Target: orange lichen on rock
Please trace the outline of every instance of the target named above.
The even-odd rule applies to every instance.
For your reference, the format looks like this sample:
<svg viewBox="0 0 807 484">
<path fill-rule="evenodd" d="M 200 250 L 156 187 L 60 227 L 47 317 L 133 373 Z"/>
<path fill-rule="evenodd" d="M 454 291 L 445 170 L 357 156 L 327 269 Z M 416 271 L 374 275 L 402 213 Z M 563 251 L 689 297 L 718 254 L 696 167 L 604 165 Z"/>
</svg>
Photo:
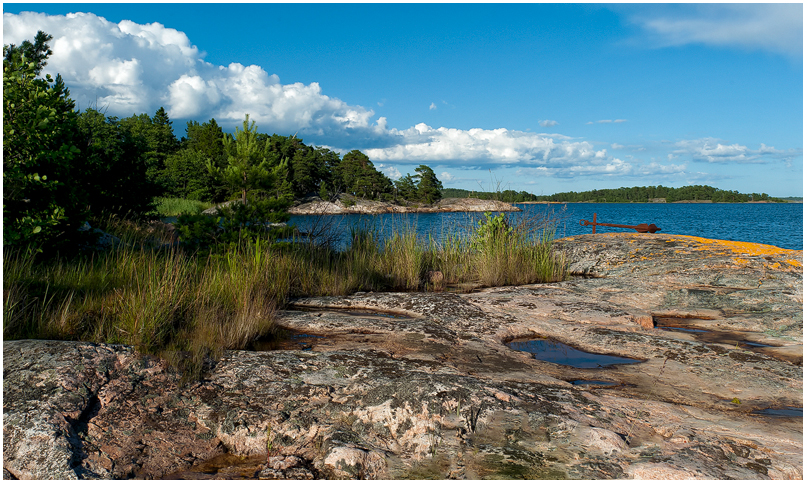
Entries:
<svg viewBox="0 0 807 484">
<path fill-rule="evenodd" d="M 797 260 L 793 259 L 786 259 L 785 262 L 793 266 L 798 268 L 802 268 L 803 266 L 802 261 Z"/>
<path fill-rule="evenodd" d="M 803 251 L 797 251 L 788 249 L 784 249 L 769 245 L 747 242 L 742 242 L 703 238 L 694 236 L 678 235 L 676 237 L 689 239 L 704 245 L 704 247 L 695 248 L 698 250 L 710 250 L 720 248 L 724 248 L 730 250 L 735 253 L 744 254 L 753 256 L 768 255 L 780 255 L 791 254 Z"/>
</svg>

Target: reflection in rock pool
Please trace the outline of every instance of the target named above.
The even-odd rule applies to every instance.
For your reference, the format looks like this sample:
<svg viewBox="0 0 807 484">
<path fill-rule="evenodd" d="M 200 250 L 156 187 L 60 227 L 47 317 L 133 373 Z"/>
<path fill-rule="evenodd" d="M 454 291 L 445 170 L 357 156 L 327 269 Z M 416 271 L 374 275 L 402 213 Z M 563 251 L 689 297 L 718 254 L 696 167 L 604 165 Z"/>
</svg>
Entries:
<svg viewBox="0 0 807 484">
<path fill-rule="evenodd" d="M 514 350 L 530 352 L 539 360 L 579 368 L 599 368 L 622 364 L 638 364 L 641 360 L 617 356 L 608 355 L 585 352 L 551 339 L 527 340 L 512 341 L 507 345 Z"/>
<path fill-rule="evenodd" d="M 253 351 L 299 350 L 311 350 L 318 340 L 322 340 L 324 336 L 299 333 L 292 332 L 287 330 L 283 330 L 275 334 L 270 335 L 266 338 L 255 341 L 250 345 L 249 349 Z"/>
<path fill-rule="evenodd" d="M 752 412 L 753 414 L 758 415 L 770 416 L 779 417 L 792 417 L 803 418 L 803 408 L 797 407 L 786 407 L 784 408 L 770 408 L 759 410 Z"/>
</svg>

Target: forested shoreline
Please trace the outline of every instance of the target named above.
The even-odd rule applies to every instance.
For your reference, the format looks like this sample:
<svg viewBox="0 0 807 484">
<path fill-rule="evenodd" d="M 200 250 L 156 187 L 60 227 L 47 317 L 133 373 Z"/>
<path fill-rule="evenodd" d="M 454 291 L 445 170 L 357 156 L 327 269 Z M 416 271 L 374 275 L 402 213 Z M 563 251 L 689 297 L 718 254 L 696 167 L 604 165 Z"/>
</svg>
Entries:
<svg viewBox="0 0 807 484">
<path fill-rule="evenodd" d="M 441 198 L 442 185 L 430 167 L 423 164 L 394 182 L 378 170 L 364 153 L 354 150 L 342 156 L 329 149 L 306 145 L 298 136 L 261 133 L 248 114 L 231 135 L 214 120 L 186 122 L 185 135 L 177 139 L 169 115 L 161 106 L 152 116 L 142 113 L 123 118 L 106 115 L 102 106 L 77 110 L 61 77 L 38 77 L 52 52 L 48 43 L 53 37 L 40 31 L 33 41 L 4 47 L 4 246 L 64 246 L 87 221 L 112 215 L 137 220 L 158 216 L 154 203 L 159 199 L 181 199 L 210 205 L 239 198 L 244 204 L 219 213 L 242 233 L 245 226 L 283 221 L 293 200 L 314 194 L 331 202 L 346 193 L 360 198 L 393 202 L 434 203 Z M 179 224 L 194 225 L 182 234 L 198 233 L 204 223 L 197 219 L 185 219 Z"/>
<path fill-rule="evenodd" d="M 441 191 L 444 197 L 495 199 L 511 203 L 538 202 L 561 202 L 576 203 L 580 202 L 609 203 L 632 203 L 665 202 L 670 203 L 682 201 L 705 201 L 719 203 L 736 203 L 765 201 L 778 202 L 785 202 L 786 200 L 769 196 L 765 193 L 742 193 L 715 188 L 710 186 L 698 185 L 686 186 L 679 188 L 671 188 L 660 186 L 654 186 L 611 189 L 603 189 L 579 192 L 563 192 L 550 195 L 535 195 L 525 191 L 517 192 L 513 190 L 508 190 L 493 192 L 448 188 Z"/>
</svg>

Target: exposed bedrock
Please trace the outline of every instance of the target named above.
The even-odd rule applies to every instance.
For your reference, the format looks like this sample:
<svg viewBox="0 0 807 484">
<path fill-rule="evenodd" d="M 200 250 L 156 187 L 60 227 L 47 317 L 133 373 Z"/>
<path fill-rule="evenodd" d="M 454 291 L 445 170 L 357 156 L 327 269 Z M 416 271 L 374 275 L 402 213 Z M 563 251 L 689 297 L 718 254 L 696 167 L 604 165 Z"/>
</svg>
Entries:
<svg viewBox="0 0 807 484">
<path fill-rule="evenodd" d="M 304 200 L 289 209 L 289 213 L 293 215 L 364 214 L 405 213 L 479 212 L 506 212 L 521 211 L 521 209 L 511 204 L 495 200 L 484 200 L 472 198 L 448 198 L 442 199 L 432 204 L 410 204 L 400 205 L 389 202 L 362 199 L 343 194 L 336 202 L 324 201 L 317 196 Z"/>
<path fill-rule="evenodd" d="M 291 336 L 284 342 L 255 347 L 263 351 L 229 351 L 201 381 L 182 385 L 177 374 L 161 362 L 122 346 L 31 340 L 4 342 L 4 476 L 22 478 L 413 478 L 620 478 L 801 479 L 803 470 L 802 397 L 802 253 L 764 246 L 658 234 L 596 234 L 558 240 L 577 276 L 561 283 L 487 289 L 469 294 L 435 293 L 371 293 L 297 300 L 279 319 Z M 585 351 L 634 358 L 639 363 L 595 368 L 577 368 L 539 360 L 506 344 L 540 337 Z"/>
</svg>

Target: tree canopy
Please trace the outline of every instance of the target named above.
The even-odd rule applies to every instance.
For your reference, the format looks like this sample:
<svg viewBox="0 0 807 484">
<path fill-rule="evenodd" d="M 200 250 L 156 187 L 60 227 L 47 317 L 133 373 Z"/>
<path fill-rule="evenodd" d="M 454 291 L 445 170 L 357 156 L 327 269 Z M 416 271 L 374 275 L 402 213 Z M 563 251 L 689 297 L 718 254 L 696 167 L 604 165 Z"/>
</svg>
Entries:
<svg viewBox="0 0 807 484">
<path fill-rule="evenodd" d="M 473 198 L 501 200 L 510 203 L 532 202 L 536 201 L 557 202 L 588 202 L 625 203 L 632 202 L 645 203 L 652 200 L 664 199 L 667 203 L 688 200 L 699 201 L 725 202 L 780 201 L 764 193 L 740 193 L 736 191 L 723 190 L 708 186 L 698 185 L 686 186 L 679 188 L 670 188 L 659 185 L 655 186 L 592 190 L 581 192 L 564 192 L 551 195 L 535 195 L 524 191 L 518 192 L 511 190 L 507 190 L 496 192 L 474 191 L 450 188 L 442 190 L 443 197 L 462 198 L 469 197 Z"/>
<path fill-rule="evenodd" d="M 353 150 L 343 156 L 341 161 L 336 168 L 337 176 L 339 176 L 346 192 L 358 197 L 371 199 L 382 198 L 382 195 L 387 195 L 391 198 L 393 185 L 390 179 L 376 169 L 371 161 L 365 154 L 358 150 Z"/>
<path fill-rule="evenodd" d="M 4 245 L 29 244 L 40 245 L 56 241 L 58 235 L 70 227 L 76 228 L 83 218 L 82 195 L 76 184 L 78 176 L 72 167 L 80 152 L 77 146 L 77 123 L 74 103 L 69 97 L 69 91 L 58 74 L 54 81 L 49 74 L 43 79 L 37 77 L 51 52 L 47 43 L 52 37 L 39 31 L 33 44 L 27 41 L 19 47 L 4 45 L 3 78 L 3 187 Z"/>
</svg>

